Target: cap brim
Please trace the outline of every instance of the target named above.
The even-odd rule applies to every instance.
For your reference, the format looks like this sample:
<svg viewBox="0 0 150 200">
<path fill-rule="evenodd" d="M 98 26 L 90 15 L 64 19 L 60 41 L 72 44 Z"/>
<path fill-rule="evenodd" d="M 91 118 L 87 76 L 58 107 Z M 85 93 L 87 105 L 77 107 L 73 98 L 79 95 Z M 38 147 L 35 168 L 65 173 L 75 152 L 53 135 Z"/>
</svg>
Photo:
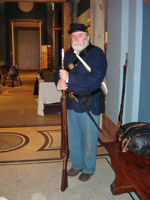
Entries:
<svg viewBox="0 0 150 200">
<path fill-rule="evenodd" d="M 88 30 L 76 29 L 72 29 L 74 30 L 69 30 L 68 33 L 71 34 L 74 32 L 82 31 L 83 32 L 87 32 L 88 34 Z"/>
</svg>

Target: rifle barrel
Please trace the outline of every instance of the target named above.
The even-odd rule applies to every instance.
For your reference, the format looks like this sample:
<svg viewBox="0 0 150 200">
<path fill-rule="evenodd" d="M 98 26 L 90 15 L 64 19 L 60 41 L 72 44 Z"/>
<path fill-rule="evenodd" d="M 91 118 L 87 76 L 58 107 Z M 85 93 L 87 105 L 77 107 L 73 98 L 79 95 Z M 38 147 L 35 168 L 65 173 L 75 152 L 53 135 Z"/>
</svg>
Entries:
<svg viewBox="0 0 150 200">
<path fill-rule="evenodd" d="M 62 174 L 61 187 L 61 191 L 65 191 L 65 190 L 68 186 L 68 181 L 67 170 L 68 154 L 69 156 L 68 147 L 68 140 L 67 123 L 67 114 L 66 97 L 66 91 L 64 90 L 62 90 L 61 105 L 62 109 L 61 116 L 61 148 L 60 155 L 61 153 L 61 158 L 63 158 L 63 165 Z M 62 69 L 64 69 L 64 49 L 62 49 Z"/>
</svg>

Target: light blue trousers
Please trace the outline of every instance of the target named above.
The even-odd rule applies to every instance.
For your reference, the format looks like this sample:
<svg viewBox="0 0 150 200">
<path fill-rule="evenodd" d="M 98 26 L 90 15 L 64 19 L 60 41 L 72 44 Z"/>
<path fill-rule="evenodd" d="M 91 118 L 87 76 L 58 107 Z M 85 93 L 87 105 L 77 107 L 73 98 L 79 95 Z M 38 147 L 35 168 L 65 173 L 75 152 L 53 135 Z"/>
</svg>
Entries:
<svg viewBox="0 0 150 200">
<path fill-rule="evenodd" d="M 76 169 L 77 170 L 82 170 L 83 173 L 89 174 L 93 174 L 95 170 L 97 151 L 97 144 L 99 132 L 95 125 L 90 118 L 87 113 L 76 113 L 75 111 L 71 110 L 67 110 L 67 115 L 68 131 L 69 151 L 69 159 L 72 164 L 72 168 Z M 92 114 L 93 117 L 98 125 L 99 125 L 100 120 L 100 116 L 94 115 Z"/>
</svg>

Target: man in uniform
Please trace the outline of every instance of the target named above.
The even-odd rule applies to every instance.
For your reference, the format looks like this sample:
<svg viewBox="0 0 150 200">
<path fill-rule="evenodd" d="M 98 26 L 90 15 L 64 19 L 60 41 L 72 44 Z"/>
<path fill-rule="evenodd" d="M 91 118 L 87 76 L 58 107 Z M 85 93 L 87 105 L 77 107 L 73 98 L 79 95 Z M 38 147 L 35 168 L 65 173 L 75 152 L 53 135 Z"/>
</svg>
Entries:
<svg viewBox="0 0 150 200">
<path fill-rule="evenodd" d="M 85 101 L 86 107 L 98 125 L 100 121 L 101 106 L 100 105 L 100 87 L 103 80 L 106 74 L 107 64 L 105 56 L 103 52 L 99 47 L 93 46 L 90 42 L 90 37 L 88 33 L 87 27 L 83 24 L 75 24 L 70 27 L 69 33 L 71 37 L 71 42 L 72 48 L 65 53 L 64 62 L 64 69 L 58 68 L 55 74 L 55 84 L 59 90 L 66 90 L 68 95 L 67 98 L 67 118 L 68 132 L 69 154 L 69 159 L 72 164 L 72 166 L 68 173 L 69 176 L 76 176 L 80 172 L 82 172 L 79 177 L 79 181 L 88 181 L 95 171 L 97 151 L 97 143 L 98 139 L 99 131 L 86 112 L 79 102 L 75 101 L 76 98 L 79 101 Z M 82 57 L 85 63 L 89 66 L 89 70 L 81 61 L 78 56 Z"/>
</svg>

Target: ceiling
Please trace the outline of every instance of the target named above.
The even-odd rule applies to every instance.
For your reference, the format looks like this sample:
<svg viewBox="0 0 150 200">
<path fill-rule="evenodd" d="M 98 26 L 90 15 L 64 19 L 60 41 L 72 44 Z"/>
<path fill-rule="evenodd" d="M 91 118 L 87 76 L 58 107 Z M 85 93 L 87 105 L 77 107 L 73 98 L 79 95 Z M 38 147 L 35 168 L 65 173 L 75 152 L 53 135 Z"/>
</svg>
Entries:
<svg viewBox="0 0 150 200">
<path fill-rule="evenodd" d="M 73 2 L 73 0 L 1 0 L 4 2 L 42 2 L 40 3 L 45 2 L 58 3 L 71 2 Z M 150 5 L 150 0 L 143 0 L 143 2 L 148 3 L 146 4 Z"/>
<path fill-rule="evenodd" d="M 68 2 L 72 2 L 72 0 L 1 0 L 4 2 L 37 2 L 44 3 L 46 2 L 51 3 L 49 2 L 54 3 L 61 3 Z"/>
</svg>

